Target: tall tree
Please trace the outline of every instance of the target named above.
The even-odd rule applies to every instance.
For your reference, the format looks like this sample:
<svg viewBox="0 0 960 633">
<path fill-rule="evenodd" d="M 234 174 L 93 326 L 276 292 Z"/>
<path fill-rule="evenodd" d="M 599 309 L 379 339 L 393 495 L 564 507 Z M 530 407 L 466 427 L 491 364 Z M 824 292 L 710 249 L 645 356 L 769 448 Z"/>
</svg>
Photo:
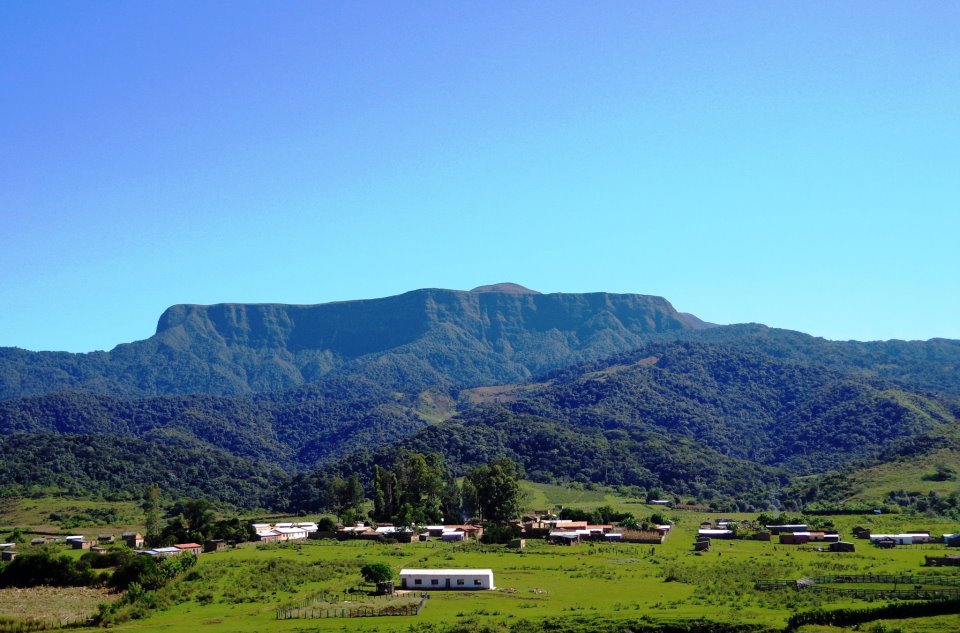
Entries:
<svg viewBox="0 0 960 633">
<path fill-rule="evenodd" d="M 161 501 L 161 495 L 159 486 L 152 484 L 146 488 L 141 505 L 144 515 L 144 525 L 145 537 L 152 543 L 158 538 L 163 528 L 160 509 Z"/>
<path fill-rule="evenodd" d="M 505 457 L 495 458 L 490 464 L 474 468 L 468 476 L 476 490 L 478 509 L 478 514 L 482 520 L 492 522 L 503 522 L 514 518 L 519 514 L 521 493 L 517 468 L 513 461 Z"/>
</svg>

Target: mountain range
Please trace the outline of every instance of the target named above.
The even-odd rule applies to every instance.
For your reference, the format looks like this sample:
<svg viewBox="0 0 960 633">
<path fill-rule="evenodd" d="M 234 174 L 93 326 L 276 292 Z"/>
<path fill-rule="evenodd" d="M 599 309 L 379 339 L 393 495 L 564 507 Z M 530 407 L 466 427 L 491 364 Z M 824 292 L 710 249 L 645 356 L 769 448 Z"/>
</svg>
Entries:
<svg viewBox="0 0 960 633">
<path fill-rule="evenodd" d="M 439 451 L 458 471 L 502 454 L 515 458 L 530 478 L 543 481 L 578 481 L 662 491 L 728 507 L 780 506 L 793 478 L 872 464 L 912 444 L 935 450 L 945 430 L 956 428 L 960 414 L 960 340 L 836 342 L 754 324 L 717 326 L 678 311 L 664 298 L 632 294 L 541 294 L 514 284 L 497 284 L 466 291 L 425 289 L 381 299 L 298 306 L 274 304 L 175 305 L 162 313 L 154 337 L 85 355 L 0 348 L 0 478 L 8 493 L 38 492 L 131 496 L 155 480 L 173 493 L 209 497 L 245 507 L 290 507 L 289 482 L 319 481 L 331 473 L 368 475 L 374 463 L 387 463 L 398 448 Z"/>
</svg>

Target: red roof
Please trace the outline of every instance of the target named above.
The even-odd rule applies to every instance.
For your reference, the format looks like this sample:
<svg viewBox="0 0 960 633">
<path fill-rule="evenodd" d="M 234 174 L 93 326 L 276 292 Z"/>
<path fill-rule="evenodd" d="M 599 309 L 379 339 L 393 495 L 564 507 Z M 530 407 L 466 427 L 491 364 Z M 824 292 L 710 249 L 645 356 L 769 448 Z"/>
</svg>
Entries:
<svg viewBox="0 0 960 633">
<path fill-rule="evenodd" d="M 186 543 L 182 544 L 175 544 L 174 547 L 181 549 L 189 549 L 202 548 L 201 544 L 193 543 Z"/>
</svg>

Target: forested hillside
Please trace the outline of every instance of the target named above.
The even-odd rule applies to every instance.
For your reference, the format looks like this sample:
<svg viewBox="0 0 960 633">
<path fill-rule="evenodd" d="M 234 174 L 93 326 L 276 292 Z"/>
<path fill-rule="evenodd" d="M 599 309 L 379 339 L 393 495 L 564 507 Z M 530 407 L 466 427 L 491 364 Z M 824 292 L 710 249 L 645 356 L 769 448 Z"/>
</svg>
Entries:
<svg viewBox="0 0 960 633">
<path fill-rule="evenodd" d="M 372 469 L 399 447 L 422 452 L 439 451 L 457 474 L 500 455 L 512 457 L 535 481 L 574 481 L 652 489 L 726 507 L 789 505 L 787 497 L 827 498 L 820 490 L 788 488 L 789 479 L 909 457 L 910 451 L 956 432 L 960 415 L 960 341 L 834 342 L 758 325 L 710 326 L 656 297 L 604 294 L 539 294 L 517 286 L 496 285 L 470 291 L 424 290 L 379 300 L 305 306 L 252 305 L 174 306 L 163 315 L 154 338 L 83 356 L 0 349 L 0 451 L 8 491 L 41 489 L 102 495 L 131 495 L 154 480 L 179 490 L 242 505 L 284 508 L 311 494 L 290 496 L 287 476 L 310 488 L 329 473 L 358 474 L 366 482 Z M 97 462 L 98 446 L 109 456 Z"/>
</svg>

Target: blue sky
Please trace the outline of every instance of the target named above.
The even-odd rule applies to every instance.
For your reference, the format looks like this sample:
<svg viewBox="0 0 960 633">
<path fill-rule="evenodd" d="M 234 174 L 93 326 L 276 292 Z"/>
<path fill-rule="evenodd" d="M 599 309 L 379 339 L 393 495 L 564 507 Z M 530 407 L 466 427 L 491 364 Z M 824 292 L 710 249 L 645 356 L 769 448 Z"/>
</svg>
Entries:
<svg viewBox="0 0 960 633">
<path fill-rule="evenodd" d="M 835 339 L 960 338 L 960 39 L 960 2 L 687 2 L 517 3 L 23 2 L 7 0 L 0 10 L 0 345 L 84 352 L 150 336 L 163 309 L 174 303 L 263 302 L 310 303 L 391 295 L 422 287 L 460 288 L 509 280 L 546 292 L 612 291 L 663 295 L 680 309 L 717 323 L 760 322 Z"/>
</svg>

